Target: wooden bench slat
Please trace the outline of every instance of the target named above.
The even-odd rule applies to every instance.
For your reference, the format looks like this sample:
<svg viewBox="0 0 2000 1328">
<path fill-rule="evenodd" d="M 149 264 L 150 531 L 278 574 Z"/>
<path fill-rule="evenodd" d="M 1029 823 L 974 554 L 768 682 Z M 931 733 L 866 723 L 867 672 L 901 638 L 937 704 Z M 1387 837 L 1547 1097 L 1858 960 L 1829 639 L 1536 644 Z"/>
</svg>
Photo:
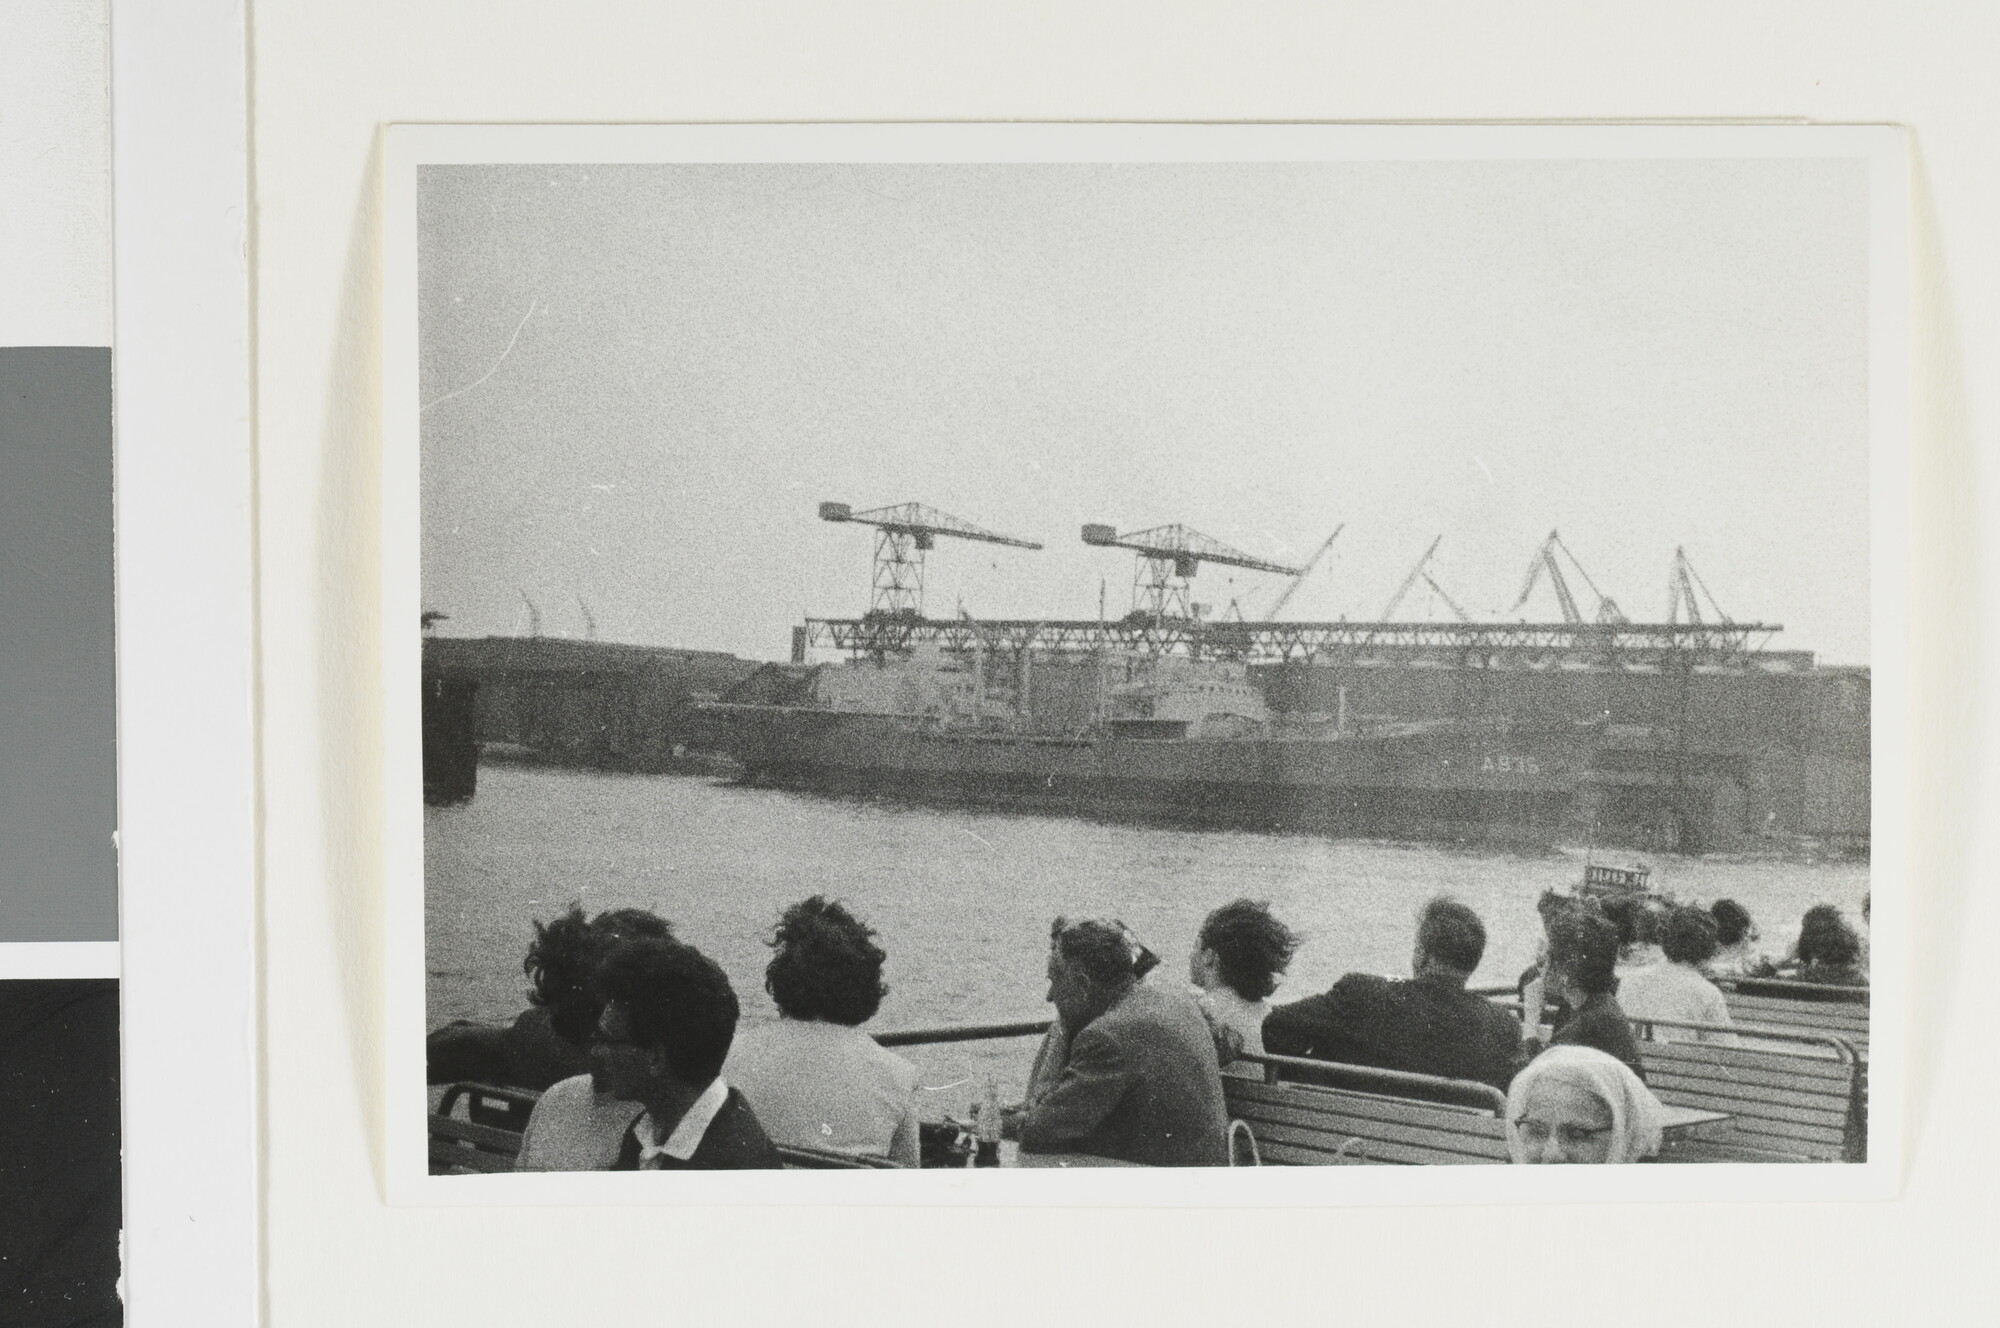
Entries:
<svg viewBox="0 0 2000 1328">
<path fill-rule="evenodd" d="M 1260 1157 L 1265 1165 L 1299 1166 L 1352 1165 L 1371 1165 L 1372 1159 L 1340 1155 L 1315 1148 L 1302 1147 L 1275 1140 L 1269 1142 L 1259 1141 Z"/>
<path fill-rule="evenodd" d="M 1666 1163 L 1712 1164 L 1719 1163 L 1793 1164 L 1826 1160 L 1795 1151 L 1780 1151 L 1718 1141 L 1700 1140 L 1675 1143 L 1664 1149 L 1658 1161 Z"/>
<path fill-rule="evenodd" d="M 1297 1109 L 1396 1121 L 1435 1116 L 1438 1120 L 1497 1123 L 1497 1118 L 1490 1112 L 1464 1107 L 1292 1083 L 1269 1085 L 1247 1080 L 1236 1086 L 1225 1080 L 1225 1102 L 1269 1102 Z"/>
<path fill-rule="evenodd" d="M 429 1160 L 434 1165 L 481 1173 L 511 1172 L 514 1168 L 514 1158 L 509 1155 L 477 1149 L 435 1137 L 430 1140 Z"/>
<path fill-rule="evenodd" d="M 1741 1118 L 1792 1121 L 1800 1124 L 1839 1127 L 1849 1114 L 1847 1098 L 1804 1097 L 1778 1102 L 1734 1095 L 1705 1088 L 1692 1089 L 1671 1085 L 1654 1086 L 1654 1093 L 1663 1101 L 1675 1105 L 1711 1107 Z"/>
<path fill-rule="evenodd" d="M 511 1158 L 519 1153 L 522 1135 L 512 1131 L 448 1117 L 432 1116 L 430 1120 L 431 1137 L 456 1140 L 479 1146 L 489 1151 L 501 1152 Z"/>
<path fill-rule="evenodd" d="M 1651 1042 L 1641 1041 L 1642 1060 L 1648 1064 L 1656 1061 L 1684 1061 L 1730 1068 L 1770 1069 L 1799 1078 L 1846 1082 L 1852 1072 L 1847 1065 L 1829 1056 L 1801 1054 L 1786 1050 L 1692 1042 Z"/>
<path fill-rule="evenodd" d="M 1790 1121 L 1774 1117 L 1737 1116 L 1715 1131 L 1715 1137 L 1725 1139 L 1733 1137 L 1754 1135 L 1787 1139 L 1810 1147 L 1810 1151 L 1838 1150 L 1843 1140 L 1843 1127 Z"/>
<path fill-rule="evenodd" d="M 1848 1112 L 1848 1102 L 1836 1103 L 1824 1098 L 1793 1097 L 1774 1099 L 1756 1096 L 1741 1096 L 1703 1086 L 1690 1087 L 1672 1084 L 1656 1084 L 1653 1090 L 1660 1100 L 1675 1105 L 1700 1106 L 1740 1116 L 1797 1121 L 1801 1123 L 1837 1127 L 1845 1122 Z"/>
<path fill-rule="evenodd" d="M 1645 1058 L 1649 1080 L 1656 1076 L 1739 1085 L 1789 1089 L 1794 1091 L 1828 1093 L 1837 1091 L 1849 1082 L 1849 1072 L 1836 1062 L 1819 1062 L 1831 1068 L 1831 1073 L 1801 1072 L 1790 1064 L 1773 1067 L 1749 1066 L 1718 1066 L 1694 1057 L 1649 1057 Z"/>
<path fill-rule="evenodd" d="M 1259 1133 L 1267 1127 L 1336 1133 L 1342 1136 L 1384 1140 L 1450 1153 L 1505 1153 L 1504 1127 L 1488 1133 L 1462 1133 L 1378 1120 L 1351 1119 L 1344 1124 L 1337 1119 L 1314 1113 L 1294 1112 L 1282 1107 L 1262 1105 L 1257 1111 L 1237 1114 Z"/>
<path fill-rule="evenodd" d="M 1696 1076 L 1680 1076 L 1663 1071 L 1649 1076 L 1649 1085 L 1658 1096 L 1670 1092 L 1685 1094 L 1725 1096 L 1734 1101 L 1777 1108 L 1810 1110 L 1845 1116 L 1849 1098 L 1843 1093 L 1805 1091 L 1796 1086 L 1774 1086 Z"/>
<path fill-rule="evenodd" d="M 1507 1162 L 1506 1154 L 1460 1152 L 1410 1144 L 1396 1140 L 1360 1135 L 1334 1137 L 1318 1130 L 1301 1130 L 1284 1124 L 1253 1124 L 1252 1129 L 1257 1135 L 1261 1151 L 1268 1132 L 1272 1143 L 1313 1147 L 1332 1160 L 1337 1156 L 1355 1162 L 1378 1164 L 1423 1165 L 1490 1164 Z"/>
</svg>

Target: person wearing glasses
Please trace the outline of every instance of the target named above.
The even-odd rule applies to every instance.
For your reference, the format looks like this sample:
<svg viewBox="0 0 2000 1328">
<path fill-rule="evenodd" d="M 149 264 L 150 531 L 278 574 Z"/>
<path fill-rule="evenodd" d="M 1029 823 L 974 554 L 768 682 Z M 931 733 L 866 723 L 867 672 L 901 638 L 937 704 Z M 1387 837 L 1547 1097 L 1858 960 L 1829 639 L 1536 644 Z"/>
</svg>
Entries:
<svg viewBox="0 0 2000 1328">
<path fill-rule="evenodd" d="M 1622 1164 L 1639 1162 L 1658 1154 L 1664 1110 L 1652 1092 L 1617 1058 L 1588 1046 L 1560 1045 L 1547 1049 L 1514 1078 L 1507 1096 L 1507 1133 L 1511 1160 L 1517 1164 Z"/>
<path fill-rule="evenodd" d="M 784 1163 L 742 1093 L 728 1085 L 721 1073 L 732 1043 L 739 1012 L 738 1001 L 723 970 L 691 946 L 674 940 L 634 940 L 619 945 L 600 964 L 591 984 L 604 1005 L 592 1046 L 593 1064 L 612 1096 L 640 1103 L 643 1109 L 626 1131 L 611 1170 L 779 1169 Z"/>
</svg>

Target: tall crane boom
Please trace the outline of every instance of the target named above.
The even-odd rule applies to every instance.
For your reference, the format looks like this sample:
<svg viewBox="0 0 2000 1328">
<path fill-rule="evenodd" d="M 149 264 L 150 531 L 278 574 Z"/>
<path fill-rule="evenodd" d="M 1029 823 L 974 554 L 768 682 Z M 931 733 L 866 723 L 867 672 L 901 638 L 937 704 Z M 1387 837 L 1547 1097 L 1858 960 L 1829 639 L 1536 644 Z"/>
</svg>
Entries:
<svg viewBox="0 0 2000 1328">
<path fill-rule="evenodd" d="M 1678 623 L 1683 609 L 1690 625 L 1701 626 L 1704 622 L 1700 600 L 1705 596 L 1713 616 L 1722 624 L 1730 624 L 1732 620 L 1721 608 L 1696 571 L 1682 548 L 1677 546 L 1669 575 L 1669 623 Z"/>
<path fill-rule="evenodd" d="M 922 618 L 924 553 L 934 547 L 938 536 L 1038 550 L 1044 547 L 1040 543 L 1000 534 L 920 503 L 912 502 L 859 511 L 841 502 L 821 502 L 817 513 L 824 522 L 865 524 L 874 527 L 877 532 L 870 614 L 904 618 Z"/>
<path fill-rule="evenodd" d="M 1194 618 L 1189 583 L 1203 562 L 1295 577 L 1303 575 L 1303 569 L 1255 557 L 1178 523 L 1119 535 L 1111 525 L 1093 523 L 1082 526 L 1082 542 L 1092 546 L 1130 549 L 1138 554 L 1134 583 L 1134 612 L 1157 622 Z"/>
<path fill-rule="evenodd" d="M 1275 620 L 1289 603 L 1306 578 L 1314 569 L 1329 550 L 1345 528 L 1342 522 L 1316 550 L 1299 574 L 1290 581 L 1265 616 L 1266 620 Z"/>
</svg>

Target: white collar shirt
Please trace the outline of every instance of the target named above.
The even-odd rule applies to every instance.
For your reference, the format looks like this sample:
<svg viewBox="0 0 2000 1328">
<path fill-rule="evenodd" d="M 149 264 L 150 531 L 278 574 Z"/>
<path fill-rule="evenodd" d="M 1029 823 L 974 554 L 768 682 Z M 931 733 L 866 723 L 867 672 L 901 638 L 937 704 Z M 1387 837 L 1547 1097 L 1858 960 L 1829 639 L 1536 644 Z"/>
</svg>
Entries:
<svg viewBox="0 0 2000 1328">
<path fill-rule="evenodd" d="M 658 1159 L 665 1157 L 684 1162 L 690 1160 L 714 1119 L 726 1103 L 730 1088 L 721 1076 L 717 1076 L 689 1108 L 663 1142 L 648 1143 L 657 1138 L 656 1127 L 649 1113 L 642 1113 L 632 1126 L 640 1146 L 638 1169 L 658 1169 Z"/>
</svg>

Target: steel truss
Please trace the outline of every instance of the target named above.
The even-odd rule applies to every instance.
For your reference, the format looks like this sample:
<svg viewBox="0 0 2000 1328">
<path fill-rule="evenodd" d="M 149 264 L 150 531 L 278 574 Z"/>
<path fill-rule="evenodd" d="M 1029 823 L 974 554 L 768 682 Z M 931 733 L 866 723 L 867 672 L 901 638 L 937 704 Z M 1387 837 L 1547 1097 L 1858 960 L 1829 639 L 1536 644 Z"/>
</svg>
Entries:
<svg viewBox="0 0 2000 1328">
<path fill-rule="evenodd" d="M 903 651 L 930 642 L 949 652 L 989 651 L 1079 653 L 1101 650 L 1173 653 L 1260 663 L 1526 669 L 1585 668 L 1632 669 L 1700 668 L 1785 672 L 1812 668 L 1812 654 L 1763 649 L 1781 625 L 1754 623 L 1571 623 L 1259 622 L 1129 619 L 1115 621 L 954 619 L 872 615 L 862 619 L 807 619 L 807 645 L 865 654 Z"/>
</svg>

